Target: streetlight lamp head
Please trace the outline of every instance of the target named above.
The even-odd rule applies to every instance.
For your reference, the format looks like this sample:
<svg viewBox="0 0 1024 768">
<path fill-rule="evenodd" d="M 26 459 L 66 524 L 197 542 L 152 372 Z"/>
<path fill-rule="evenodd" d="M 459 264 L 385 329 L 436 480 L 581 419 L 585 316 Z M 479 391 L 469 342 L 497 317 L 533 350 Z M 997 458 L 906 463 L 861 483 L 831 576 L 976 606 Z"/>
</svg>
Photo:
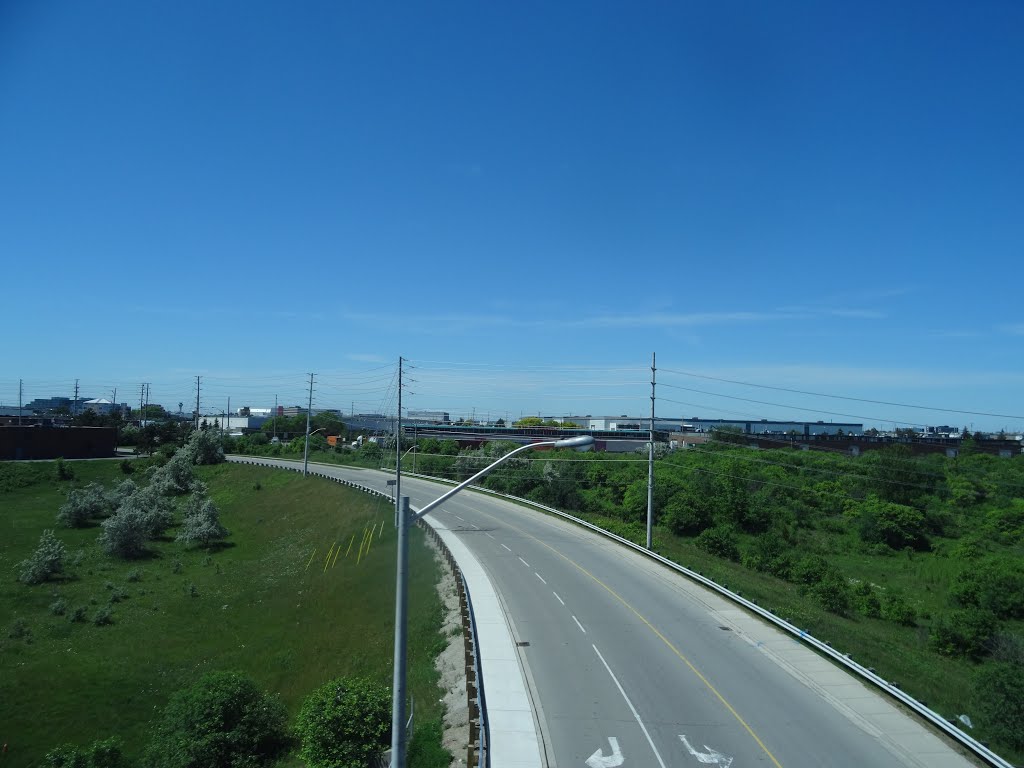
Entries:
<svg viewBox="0 0 1024 768">
<path fill-rule="evenodd" d="M 594 442 L 593 436 L 588 435 L 584 435 L 555 441 L 554 448 L 570 448 L 582 451 L 587 451 L 593 446 Z"/>
</svg>

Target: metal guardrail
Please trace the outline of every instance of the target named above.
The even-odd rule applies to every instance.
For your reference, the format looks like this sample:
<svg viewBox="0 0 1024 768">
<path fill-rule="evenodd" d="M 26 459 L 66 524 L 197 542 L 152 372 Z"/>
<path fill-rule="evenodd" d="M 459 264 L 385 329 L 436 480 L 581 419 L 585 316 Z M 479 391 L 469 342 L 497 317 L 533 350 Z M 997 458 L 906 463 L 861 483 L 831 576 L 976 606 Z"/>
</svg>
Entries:
<svg viewBox="0 0 1024 768">
<path fill-rule="evenodd" d="M 991 765 L 1000 768 L 1015 768 L 1012 764 L 945 718 L 900 689 L 897 685 L 882 678 L 871 669 L 860 664 L 823 641 L 736 593 L 704 576 L 627 539 L 560 510 L 525 499 L 474 485 L 471 489 L 531 506 L 570 521 L 630 548 L 666 566 L 716 592 L 731 601 L 740 605 L 841 665 L 848 671 L 869 682 L 910 709 L 920 717 Z M 451 481 L 426 475 L 407 473 L 406 476 L 446 483 Z"/>
<path fill-rule="evenodd" d="M 433 539 L 452 571 L 455 578 L 459 599 L 465 649 L 465 667 L 470 736 L 467 751 L 467 768 L 490 768 L 489 729 L 477 629 L 470 594 L 460 567 L 438 532 L 430 525 L 421 520 L 417 524 Z M 391 495 L 374 488 L 316 471 L 309 471 L 308 474 L 333 481 L 351 488 L 392 501 Z M 230 458 L 230 462 L 300 472 L 302 467 L 292 467 L 269 463 L 272 459 L 267 460 Z M 412 732 L 412 715 L 406 732 L 410 739 Z M 381 768 L 387 768 L 386 758 L 382 757 L 379 761 Z"/>
</svg>

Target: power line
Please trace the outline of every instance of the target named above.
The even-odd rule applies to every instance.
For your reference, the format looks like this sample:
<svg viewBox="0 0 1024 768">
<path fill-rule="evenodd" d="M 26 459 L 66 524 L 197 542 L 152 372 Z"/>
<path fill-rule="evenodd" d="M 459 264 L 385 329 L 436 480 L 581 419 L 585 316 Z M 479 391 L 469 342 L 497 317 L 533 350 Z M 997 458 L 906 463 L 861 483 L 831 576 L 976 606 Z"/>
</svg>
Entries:
<svg viewBox="0 0 1024 768">
<path fill-rule="evenodd" d="M 761 388 L 798 394 L 897 407 L 956 414 L 982 416 L 1013 419 L 1024 419 L 1024 416 L 926 406 L 836 395 L 754 383 L 709 376 L 686 371 L 667 369 L 663 368 L 662 370 L 686 376 L 750 387 Z"/>
</svg>

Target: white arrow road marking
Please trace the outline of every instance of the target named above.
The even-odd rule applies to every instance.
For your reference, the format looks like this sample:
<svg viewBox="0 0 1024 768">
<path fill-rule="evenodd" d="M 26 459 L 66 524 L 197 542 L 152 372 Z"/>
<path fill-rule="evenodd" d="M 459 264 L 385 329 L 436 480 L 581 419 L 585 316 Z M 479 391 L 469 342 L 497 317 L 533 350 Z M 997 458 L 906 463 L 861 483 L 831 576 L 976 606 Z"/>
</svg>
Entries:
<svg viewBox="0 0 1024 768">
<path fill-rule="evenodd" d="M 613 737 L 608 738 L 611 749 L 611 754 L 606 758 L 600 748 L 591 755 L 586 761 L 586 765 L 590 768 L 616 768 L 624 763 L 624 758 L 620 750 L 617 738 Z"/>
<path fill-rule="evenodd" d="M 666 766 L 653 742 L 653 741 L 646 727 L 640 718 L 638 713 L 628 696 L 595 644 L 592 647 L 611 677 L 616 686 L 626 702 L 630 710 L 647 740 L 654 754 L 657 761 L 661 768 L 666 768 Z"/>
<path fill-rule="evenodd" d="M 709 747 L 705 743 L 704 748 L 708 752 L 700 752 L 690 745 L 685 735 L 679 735 L 679 738 L 690 754 L 694 757 L 701 763 L 721 766 L 724 768 L 729 768 L 733 762 L 733 758 L 725 755 Z"/>
</svg>

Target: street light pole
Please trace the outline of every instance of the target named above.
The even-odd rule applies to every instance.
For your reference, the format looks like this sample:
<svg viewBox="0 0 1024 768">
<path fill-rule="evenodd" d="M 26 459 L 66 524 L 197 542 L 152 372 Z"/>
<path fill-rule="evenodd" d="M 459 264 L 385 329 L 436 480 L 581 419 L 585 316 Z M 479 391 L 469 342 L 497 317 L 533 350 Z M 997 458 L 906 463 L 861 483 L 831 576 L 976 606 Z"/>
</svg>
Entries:
<svg viewBox="0 0 1024 768">
<path fill-rule="evenodd" d="M 304 456 L 303 477 L 308 476 L 308 464 L 309 442 L 311 422 L 312 397 L 313 391 L 313 380 L 314 374 L 310 372 L 309 399 L 309 404 L 307 410 L 307 415 L 306 434 Z"/>
<path fill-rule="evenodd" d="M 310 432 L 307 431 L 305 443 L 306 447 L 305 452 L 303 474 L 304 478 L 307 476 L 308 468 L 308 462 L 309 442 L 312 435 L 325 430 L 326 428 L 322 427 Z"/>
<path fill-rule="evenodd" d="M 521 446 L 513 450 L 418 510 L 415 514 L 410 514 L 409 497 L 401 496 L 399 505 L 396 568 L 396 580 L 392 722 L 391 768 L 405 768 L 406 746 L 405 742 L 406 712 L 405 704 L 406 690 L 407 602 L 408 588 L 408 528 L 443 503 L 490 472 L 498 466 L 519 453 L 544 447 L 587 450 L 594 444 L 594 438 L 588 435 L 558 440 L 542 441 Z"/>
</svg>

